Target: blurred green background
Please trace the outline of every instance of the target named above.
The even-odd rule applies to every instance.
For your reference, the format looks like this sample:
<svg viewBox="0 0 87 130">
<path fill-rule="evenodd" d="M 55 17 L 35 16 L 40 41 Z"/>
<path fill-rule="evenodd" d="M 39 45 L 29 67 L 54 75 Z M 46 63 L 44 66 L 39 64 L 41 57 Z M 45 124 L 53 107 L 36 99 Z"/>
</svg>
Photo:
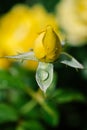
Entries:
<svg viewBox="0 0 87 130">
<path fill-rule="evenodd" d="M 66 40 L 66 44 L 63 46 L 65 51 L 66 51 L 73 56 L 84 65 L 84 69 L 82 70 L 77 70 L 63 65 L 59 63 L 54 63 L 54 79 L 45 96 L 44 94 L 39 88 L 35 80 L 35 70 L 31 70 L 27 67 L 21 66 L 21 63 L 17 62 L 12 62 L 10 66 L 5 68 L 4 69 L 4 64 L 7 64 L 7 61 L 2 64 L 0 63 L 2 65 L 0 71 L 0 130 L 43 130 L 54 129 L 52 130 L 60 129 L 58 130 L 66 129 L 73 130 L 77 129 L 82 130 L 87 130 L 87 33 L 86 31 L 86 36 L 83 36 L 83 30 L 80 35 L 77 30 L 71 26 L 70 29 L 73 30 L 76 35 L 78 35 L 81 37 L 75 37 L 78 38 L 74 40 L 74 44 L 73 46 L 73 42 Z M 27 5 L 31 8 L 33 7 L 31 6 L 38 4 L 38 3 L 42 5 L 47 12 L 48 14 L 52 12 L 55 17 L 58 17 L 57 12 L 55 8 L 63 2 L 63 0 L 1 0 L 0 3 L 0 16 L 2 20 L 2 18 L 14 5 L 22 3 L 23 4 Z M 68 39 L 70 32 L 67 31 L 67 27 L 63 26 L 60 16 L 61 17 L 65 18 L 59 14 L 58 23 L 58 27 L 61 33 Z M 83 21 L 81 21 L 81 27 L 84 25 L 87 30 L 87 20 L 85 23 L 83 19 Z M 1 42 L 2 49 L 7 47 L 2 40 Z M 9 54 L 5 51 L 3 51 L 4 55 Z M 80 23 L 77 23 L 77 26 L 80 26 Z M 0 38 L 2 39 L 2 37 L 0 34 Z M 2 22 L 0 26 L 1 27 L 3 22 Z M 82 39 L 81 44 L 80 43 L 80 39 L 81 41 Z M 9 32 L 9 29 L 6 31 Z M 73 31 L 72 32 L 71 34 L 73 35 Z M 8 48 L 9 48 L 9 44 L 8 43 Z M 76 1 L 79 2 L 79 0 Z M 1 48 L 0 51 L 2 51 Z M 35 30 L 35 25 L 34 28 Z M 72 35 L 71 38 L 72 40 Z"/>
</svg>

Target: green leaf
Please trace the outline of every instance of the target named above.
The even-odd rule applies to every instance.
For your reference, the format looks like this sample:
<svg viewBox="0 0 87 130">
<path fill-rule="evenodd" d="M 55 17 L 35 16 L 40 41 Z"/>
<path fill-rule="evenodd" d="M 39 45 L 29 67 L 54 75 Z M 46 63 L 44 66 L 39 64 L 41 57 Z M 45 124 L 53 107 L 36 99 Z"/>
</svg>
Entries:
<svg viewBox="0 0 87 130">
<path fill-rule="evenodd" d="M 39 62 L 39 63 L 36 73 L 36 80 L 38 84 L 42 91 L 46 92 L 47 88 L 49 87 L 52 82 L 53 78 L 53 65 L 54 64 L 48 63 Z"/>
<path fill-rule="evenodd" d="M 20 75 L 17 75 L 15 76 L 10 73 L 9 72 L 9 71 L 2 70 L 1 72 L 0 70 L 0 90 L 3 89 L 14 88 L 12 87 L 16 88 L 20 88 L 23 89 L 24 85 L 23 83 Z M 16 81 L 16 82 L 15 83 L 15 81 Z"/>
<path fill-rule="evenodd" d="M 29 120 L 29 121 L 25 121 L 21 123 L 21 125 L 19 126 L 19 128 L 17 128 L 17 130 L 45 130 L 44 127 L 42 126 L 41 122 L 39 122 L 35 120 Z M 20 128 L 20 129 L 19 128 Z"/>
<path fill-rule="evenodd" d="M 67 90 L 63 89 L 59 89 L 55 91 L 57 92 L 54 93 L 54 97 L 52 98 L 54 98 L 56 102 L 61 103 L 66 103 L 74 101 L 78 101 L 83 102 L 85 101 L 85 99 L 84 95 L 80 92 L 78 92 L 74 90 L 68 90 L 70 89 Z"/>
<path fill-rule="evenodd" d="M 82 65 L 73 57 L 67 53 L 66 52 L 62 52 L 59 58 L 59 62 L 67 65 L 74 68 L 83 69 L 84 68 L 83 65 Z"/>
<path fill-rule="evenodd" d="M 44 110 L 40 111 L 43 113 L 41 115 L 42 119 L 43 119 L 49 124 L 52 126 L 55 126 L 59 124 L 60 120 L 60 113 L 58 109 L 58 107 L 56 110 L 55 104 L 51 102 L 47 102 L 49 103 L 44 104 Z"/>
<path fill-rule="evenodd" d="M 0 123 L 5 122 L 12 121 L 16 121 L 18 118 L 18 114 L 16 110 L 12 107 L 6 104 L 0 104 Z"/>
<path fill-rule="evenodd" d="M 22 107 L 20 110 L 22 114 L 25 114 L 30 112 L 37 104 L 38 103 L 33 100 L 31 100 L 23 106 Z"/>
</svg>

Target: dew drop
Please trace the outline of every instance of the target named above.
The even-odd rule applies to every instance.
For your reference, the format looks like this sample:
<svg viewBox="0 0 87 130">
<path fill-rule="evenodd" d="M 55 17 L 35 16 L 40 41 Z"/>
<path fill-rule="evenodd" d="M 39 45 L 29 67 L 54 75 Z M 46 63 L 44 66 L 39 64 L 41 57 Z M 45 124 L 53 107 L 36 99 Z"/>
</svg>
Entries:
<svg viewBox="0 0 87 130">
<path fill-rule="evenodd" d="M 45 70 L 40 69 L 39 72 L 39 76 L 42 81 L 44 81 L 48 79 L 49 73 Z"/>
</svg>

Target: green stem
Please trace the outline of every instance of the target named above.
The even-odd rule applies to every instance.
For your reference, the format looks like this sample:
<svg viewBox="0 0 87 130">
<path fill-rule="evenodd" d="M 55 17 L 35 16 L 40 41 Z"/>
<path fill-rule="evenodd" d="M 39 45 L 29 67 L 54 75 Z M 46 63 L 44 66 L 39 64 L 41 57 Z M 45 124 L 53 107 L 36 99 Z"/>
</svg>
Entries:
<svg viewBox="0 0 87 130">
<path fill-rule="evenodd" d="M 29 112 L 37 105 L 36 101 L 32 100 L 30 101 L 23 106 L 20 110 L 22 114 L 25 114 Z"/>
<path fill-rule="evenodd" d="M 52 107 L 49 107 L 45 101 L 44 97 L 43 96 L 39 91 L 37 92 L 33 91 L 30 87 L 25 87 L 25 91 L 38 103 L 43 107 L 41 108 L 45 108 L 43 109 L 48 113 L 50 114 L 48 115 L 55 116 L 56 116 L 55 113 L 51 108 Z M 25 110 L 28 110 L 28 106 L 27 109 L 25 106 Z M 29 104 L 28 103 L 28 105 L 29 105 Z M 33 103 L 33 105 L 34 105 L 34 104 Z"/>
</svg>

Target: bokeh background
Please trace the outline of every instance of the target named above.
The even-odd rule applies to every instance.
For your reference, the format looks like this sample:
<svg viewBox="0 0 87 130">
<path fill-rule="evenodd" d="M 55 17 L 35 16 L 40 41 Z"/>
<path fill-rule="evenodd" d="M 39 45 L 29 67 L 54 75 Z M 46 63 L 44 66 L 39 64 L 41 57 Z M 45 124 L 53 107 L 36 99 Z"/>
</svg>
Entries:
<svg viewBox="0 0 87 130">
<path fill-rule="evenodd" d="M 30 49 L 34 47 L 34 41 L 40 31 L 41 32 L 48 25 L 52 25 L 53 27 L 59 35 L 61 40 L 63 44 L 63 50 L 75 57 L 79 62 L 83 64 L 84 68 L 83 70 L 77 70 L 61 64 L 58 62 L 54 63 L 54 79 L 52 83 L 46 93 L 46 95 L 40 90 L 35 80 L 35 73 L 38 63 L 29 61 L 22 63 L 16 61 L 5 59 L 0 59 L 0 130 L 46 130 L 51 129 L 55 130 L 57 129 L 61 130 L 65 129 L 70 130 L 76 129 L 83 130 L 87 130 L 87 0 L 0 0 L 0 56 L 13 55 L 29 51 Z"/>
</svg>

